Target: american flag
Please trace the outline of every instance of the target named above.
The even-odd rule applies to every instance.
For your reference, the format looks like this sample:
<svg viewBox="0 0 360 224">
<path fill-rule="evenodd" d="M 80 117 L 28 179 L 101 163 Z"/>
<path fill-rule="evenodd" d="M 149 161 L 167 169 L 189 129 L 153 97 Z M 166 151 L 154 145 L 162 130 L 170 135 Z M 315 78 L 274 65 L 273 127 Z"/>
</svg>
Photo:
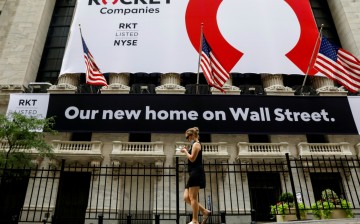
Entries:
<svg viewBox="0 0 360 224">
<path fill-rule="evenodd" d="M 327 38 L 322 37 L 320 49 L 315 62 L 314 66 L 317 70 L 325 75 L 332 80 L 336 81 L 342 85 L 347 89 L 352 92 L 358 92 L 360 87 L 360 61 L 355 57 L 351 54 L 343 49 L 329 42 Z"/>
<path fill-rule="evenodd" d="M 86 83 L 90 85 L 99 86 L 107 86 L 107 83 L 105 78 L 100 70 L 96 64 L 94 59 L 88 48 L 82 35 L 81 34 L 83 48 L 85 61 L 86 67 Z"/>
<path fill-rule="evenodd" d="M 204 35 L 202 37 L 202 49 L 200 62 L 200 66 L 207 81 L 209 85 L 218 89 L 222 91 L 223 92 L 225 92 L 222 88 L 224 84 L 229 78 L 230 77 L 228 73 L 217 60 L 213 52 Z"/>
</svg>

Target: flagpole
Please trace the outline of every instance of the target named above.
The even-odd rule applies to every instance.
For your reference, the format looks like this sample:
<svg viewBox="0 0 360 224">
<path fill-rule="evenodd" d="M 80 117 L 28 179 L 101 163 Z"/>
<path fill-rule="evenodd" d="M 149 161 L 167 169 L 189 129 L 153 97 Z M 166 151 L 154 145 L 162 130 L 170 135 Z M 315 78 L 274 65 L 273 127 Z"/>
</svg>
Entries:
<svg viewBox="0 0 360 224">
<path fill-rule="evenodd" d="M 321 26 L 317 40 L 314 48 L 312 54 L 307 70 L 305 76 L 300 90 L 300 94 L 302 94 L 303 89 L 306 82 L 306 80 L 308 76 L 309 71 L 310 71 L 313 60 L 314 59 L 315 51 L 318 45 L 319 41 L 320 39 L 321 41 L 322 35 L 322 30 L 324 26 L 324 24 L 321 24 Z"/>
<path fill-rule="evenodd" d="M 201 59 L 202 49 L 203 29 L 203 23 L 201 23 L 200 39 L 199 53 L 198 64 L 197 80 L 196 87 L 196 94 L 199 94 L 199 90 L 198 88 L 199 84 L 199 80 L 200 66 Z"/>
</svg>

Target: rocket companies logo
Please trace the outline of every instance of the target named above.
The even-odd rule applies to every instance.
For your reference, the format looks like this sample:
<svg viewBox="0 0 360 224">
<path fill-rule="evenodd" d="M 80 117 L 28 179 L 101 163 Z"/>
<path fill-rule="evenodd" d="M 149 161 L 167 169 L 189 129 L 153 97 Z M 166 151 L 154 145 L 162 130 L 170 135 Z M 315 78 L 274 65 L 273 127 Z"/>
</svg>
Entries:
<svg viewBox="0 0 360 224">
<path fill-rule="evenodd" d="M 151 6 L 155 5 L 166 4 L 170 4 L 170 0 L 89 0 L 89 1 L 88 5 L 91 6 L 95 5 L 100 6 L 133 6 L 146 6 L 142 8 L 112 8 L 104 7 L 100 9 L 100 13 L 103 14 L 120 14 L 124 15 L 131 14 L 146 14 L 159 13 L 161 9 L 157 8 L 152 8 Z"/>
</svg>

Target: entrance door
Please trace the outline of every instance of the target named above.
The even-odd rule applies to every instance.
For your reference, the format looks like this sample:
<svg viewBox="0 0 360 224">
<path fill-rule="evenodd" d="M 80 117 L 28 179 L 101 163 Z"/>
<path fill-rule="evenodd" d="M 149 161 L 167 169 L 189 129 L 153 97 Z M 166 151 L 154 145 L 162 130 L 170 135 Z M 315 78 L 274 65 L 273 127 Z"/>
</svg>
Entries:
<svg viewBox="0 0 360 224">
<path fill-rule="evenodd" d="M 279 173 L 261 172 L 249 172 L 248 174 L 250 195 L 251 206 L 255 211 L 255 221 L 276 221 L 271 219 L 270 210 L 270 206 L 276 204 L 281 192 L 281 188 L 280 177 Z"/>
<path fill-rule="evenodd" d="M 61 177 L 59 189 L 58 199 L 56 206 L 55 223 L 60 224 L 64 223 L 69 224 L 83 224 L 85 221 L 85 215 L 88 202 L 89 193 L 91 177 L 91 172 L 64 172 Z"/>
<path fill-rule="evenodd" d="M 0 189 L 0 223 L 9 224 L 14 223 L 18 223 L 20 211 L 23 206 L 26 194 L 26 192 L 29 180 L 30 171 L 26 170 L 9 169 L 1 176 Z"/>
</svg>

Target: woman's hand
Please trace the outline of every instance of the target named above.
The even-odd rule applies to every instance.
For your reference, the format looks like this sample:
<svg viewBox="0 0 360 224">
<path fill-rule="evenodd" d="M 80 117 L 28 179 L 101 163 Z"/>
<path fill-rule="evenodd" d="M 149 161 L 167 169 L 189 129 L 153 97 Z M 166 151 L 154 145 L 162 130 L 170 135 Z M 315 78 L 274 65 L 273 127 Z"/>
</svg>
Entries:
<svg viewBox="0 0 360 224">
<path fill-rule="evenodd" d="M 180 149 L 180 152 L 184 153 L 188 150 L 187 149 L 184 145 L 184 147 Z"/>
</svg>

